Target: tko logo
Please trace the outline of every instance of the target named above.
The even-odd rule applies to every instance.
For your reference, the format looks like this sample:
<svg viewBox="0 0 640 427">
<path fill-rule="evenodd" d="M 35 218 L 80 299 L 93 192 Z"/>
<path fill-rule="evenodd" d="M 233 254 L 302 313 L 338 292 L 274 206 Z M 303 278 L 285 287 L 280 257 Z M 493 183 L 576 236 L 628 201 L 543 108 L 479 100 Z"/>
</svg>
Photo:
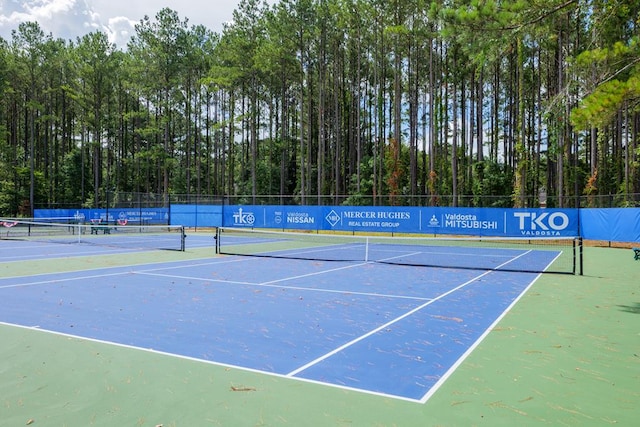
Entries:
<svg viewBox="0 0 640 427">
<path fill-rule="evenodd" d="M 237 225 L 253 225 L 255 222 L 255 216 L 252 212 L 248 212 L 244 213 L 242 208 L 239 208 L 237 212 L 232 215 L 234 220 L 234 224 Z"/>
<path fill-rule="evenodd" d="M 519 230 L 546 231 L 560 231 L 566 229 L 569 225 L 570 219 L 564 212 L 556 212 L 550 213 L 546 212 L 542 213 L 530 212 L 515 212 L 514 216 L 519 219 Z"/>
</svg>

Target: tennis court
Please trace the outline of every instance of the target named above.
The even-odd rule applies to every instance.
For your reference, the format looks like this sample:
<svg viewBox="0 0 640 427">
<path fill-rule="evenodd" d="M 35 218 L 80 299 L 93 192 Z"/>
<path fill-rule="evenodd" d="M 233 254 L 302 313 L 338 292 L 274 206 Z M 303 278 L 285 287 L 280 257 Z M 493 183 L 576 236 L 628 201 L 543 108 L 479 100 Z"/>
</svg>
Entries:
<svg viewBox="0 0 640 427">
<path fill-rule="evenodd" d="M 577 275 L 550 275 L 500 268 L 524 262 L 517 270 L 545 270 L 564 250 L 496 249 L 442 246 L 428 248 L 430 261 L 439 253 L 446 259 L 484 259 L 481 266 L 415 267 L 416 249 L 386 245 L 380 253 L 367 241 L 364 260 L 309 259 L 309 247 L 283 250 L 282 241 L 291 248 L 291 236 L 231 236 L 214 242 L 231 253 L 246 245 L 259 248 L 258 257 L 238 255 L 213 256 L 214 236 L 202 233 L 186 236 L 186 251 L 146 251 L 91 244 L 76 245 L 0 239 L 0 254 L 4 259 L 0 281 L 0 331 L 8 343 L 2 370 L 7 385 L 22 385 L 4 402 L 11 420 L 56 422 L 60 425 L 109 425 L 115 420 L 130 425 L 282 425 L 314 417 L 316 425 L 352 424 L 359 425 L 423 425 L 429 411 L 447 419 L 431 402 L 449 394 L 446 388 L 487 354 L 479 349 L 491 336 L 499 335 L 505 318 L 537 282 L 575 282 Z M 158 378 L 143 377 L 146 385 L 182 378 L 180 403 L 171 410 L 155 403 L 125 411 L 102 407 L 96 402 L 70 416 L 59 406 L 85 390 L 107 389 L 106 394 L 127 398 L 102 382 L 113 374 L 105 365 L 105 357 L 114 363 L 120 386 L 141 382 L 140 376 L 158 363 Z M 70 373 L 72 390 L 59 397 L 23 386 L 35 380 L 56 377 L 70 360 L 89 358 L 77 367 L 98 363 L 104 376 L 96 387 L 91 378 L 81 379 Z M 315 243 L 311 248 L 336 256 L 346 246 L 351 254 L 362 242 Z M 53 350 L 24 358 L 40 360 L 41 366 L 15 366 L 21 349 L 27 352 L 41 344 Z M 134 391 L 135 399 L 156 393 L 143 386 Z M 550 319 L 534 316 L 527 328 L 540 326 Z M 373 408 L 366 414 L 345 413 L 346 408 Z M 634 376 L 638 379 L 638 361 L 629 356 Z M 308 398 L 325 409 L 309 410 Z M 509 354 L 509 349 L 500 347 L 498 360 Z M 468 397 L 460 397 L 455 406 L 466 406 Z M 387 261 L 405 259 L 408 253 L 412 259 L 396 264 Z M 29 399 L 28 390 L 44 400 Z M 174 394 L 175 385 L 162 387 Z M 220 397 L 225 391 L 239 397 Z M 274 256 L 263 256 L 266 246 Z M 133 370 L 123 375 L 123 364 Z M 22 273 L 27 263 L 31 267 L 28 274 Z M 159 398 L 175 402 L 176 396 Z M 294 400 L 279 401 L 282 395 Z M 230 405 L 239 412 L 227 412 Z"/>
</svg>

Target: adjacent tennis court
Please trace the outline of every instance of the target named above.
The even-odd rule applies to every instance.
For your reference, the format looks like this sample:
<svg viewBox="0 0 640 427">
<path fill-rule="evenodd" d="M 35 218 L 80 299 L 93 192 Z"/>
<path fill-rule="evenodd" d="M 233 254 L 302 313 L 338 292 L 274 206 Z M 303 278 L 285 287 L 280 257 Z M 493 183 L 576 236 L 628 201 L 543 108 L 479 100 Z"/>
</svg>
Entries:
<svg viewBox="0 0 640 427">
<path fill-rule="evenodd" d="M 3 273 L 0 279 L 0 321 L 7 336 L 39 336 L 34 342 L 61 337 L 56 346 L 76 346 L 68 339 L 100 346 L 99 355 L 117 352 L 122 357 L 168 363 L 178 372 L 194 370 L 219 377 L 229 372 L 278 380 L 281 387 L 310 391 L 325 397 L 334 392 L 356 404 L 366 395 L 392 408 L 409 403 L 423 409 L 453 378 L 491 331 L 500 330 L 499 323 L 536 282 L 577 275 L 539 275 L 560 260 L 573 260 L 559 272 L 575 269 L 575 243 L 537 246 L 539 242 L 493 241 L 480 245 L 467 241 L 455 246 L 443 241 L 389 240 L 345 236 L 298 236 L 291 233 L 249 233 L 226 229 L 225 234 L 186 233 L 186 251 L 154 251 L 123 245 L 33 240 L 29 238 L 0 240 Z M 214 424 L 234 419 L 241 425 L 258 424 L 251 408 L 246 421 L 240 413 L 229 418 L 218 414 L 208 424 L 192 414 L 176 414 L 167 425 Z M 261 393 L 264 378 L 250 384 L 225 381 L 223 388 L 230 392 Z M 424 425 L 424 419 L 409 420 L 391 410 L 383 415 L 375 409 L 376 420 L 405 420 L 404 425 Z M 13 419 L 27 413 L 14 401 L 6 404 Z M 268 411 L 266 425 L 289 424 Z M 54 410 L 51 416 L 39 413 L 40 419 L 63 420 L 65 415 Z M 38 268 L 53 260 L 58 260 L 58 272 Z M 320 425 L 346 424 L 331 414 Z M 113 418 L 102 411 L 97 424 L 107 425 Z M 12 274 L 27 263 L 33 267 L 29 274 Z M 153 421 L 147 416 L 138 425 L 158 425 L 162 420 Z M 214 256 L 214 248 L 234 255 Z M 84 237 L 95 237 L 95 233 L 78 233 Z M 6 364 L 0 372 L 13 372 Z M 48 357 L 43 353 L 41 359 L 46 365 Z M 296 395 L 303 406 L 306 399 Z M 107 237 L 118 236 L 114 229 Z"/>
<path fill-rule="evenodd" d="M 12 221 L 0 224 L 0 263 L 7 262 L 98 255 L 110 255 L 117 256 L 123 254 L 154 250 L 183 251 L 187 248 L 208 248 L 212 246 L 213 237 L 202 234 L 192 234 L 192 238 L 187 242 L 185 229 L 181 226 L 151 225 L 119 225 L 83 224 L 35 221 Z"/>
</svg>

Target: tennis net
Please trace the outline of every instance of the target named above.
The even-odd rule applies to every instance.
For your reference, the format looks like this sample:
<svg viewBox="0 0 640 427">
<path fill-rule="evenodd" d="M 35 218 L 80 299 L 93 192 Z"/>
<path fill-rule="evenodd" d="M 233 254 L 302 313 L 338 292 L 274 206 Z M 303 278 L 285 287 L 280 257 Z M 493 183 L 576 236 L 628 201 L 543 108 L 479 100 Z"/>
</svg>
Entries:
<svg viewBox="0 0 640 427">
<path fill-rule="evenodd" d="M 582 273 L 582 241 L 578 238 L 548 238 L 469 237 L 373 236 L 307 233 L 231 228 L 220 227 L 216 232 L 216 254 L 285 258 L 324 261 L 374 262 L 400 265 L 541 273 L 545 272 L 573 274 Z"/>
<path fill-rule="evenodd" d="M 25 240 L 60 244 L 86 244 L 117 247 L 142 250 L 156 250 L 154 249 L 184 251 L 186 234 L 183 226 L 159 225 L 127 225 L 100 223 L 84 224 L 26 221 L 11 219 L 0 219 L 0 239 Z"/>
</svg>

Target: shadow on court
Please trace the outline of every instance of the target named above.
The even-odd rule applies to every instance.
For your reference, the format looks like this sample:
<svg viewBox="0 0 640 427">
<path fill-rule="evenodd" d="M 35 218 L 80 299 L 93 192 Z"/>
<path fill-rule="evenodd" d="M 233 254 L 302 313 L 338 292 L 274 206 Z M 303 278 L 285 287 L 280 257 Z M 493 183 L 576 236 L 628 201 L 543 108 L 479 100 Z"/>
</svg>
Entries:
<svg viewBox="0 0 640 427">
<path fill-rule="evenodd" d="M 640 314 L 640 303 L 634 303 L 631 305 L 621 305 L 617 306 L 621 309 L 621 311 L 634 314 Z"/>
</svg>

